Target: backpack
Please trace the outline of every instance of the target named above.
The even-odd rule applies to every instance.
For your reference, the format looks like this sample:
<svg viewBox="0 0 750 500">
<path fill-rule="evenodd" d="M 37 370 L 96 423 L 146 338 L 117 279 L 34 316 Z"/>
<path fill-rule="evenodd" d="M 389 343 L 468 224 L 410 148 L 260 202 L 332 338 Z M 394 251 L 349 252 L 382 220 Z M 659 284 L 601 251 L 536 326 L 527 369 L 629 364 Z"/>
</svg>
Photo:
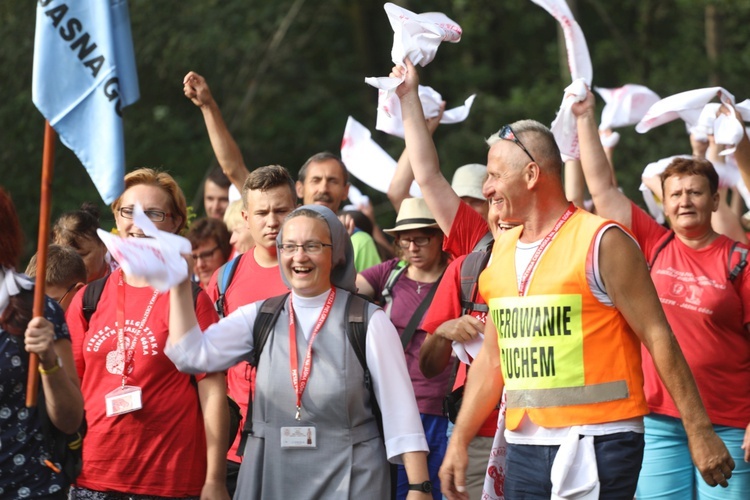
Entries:
<svg viewBox="0 0 750 500">
<path fill-rule="evenodd" d="M 739 246 L 739 242 L 733 241 L 727 260 L 727 271 L 728 269 L 727 279 L 733 283 L 747 265 L 748 249 Z M 652 269 L 659 254 L 674 237 L 675 235 L 674 231 L 670 231 L 658 242 L 648 266 L 649 270 Z M 735 260 L 737 262 L 734 266 L 732 265 Z M 735 255 L 737 255 L 738 259 L 734 259 Z"/>
<path fill-rule="evenodd" d="M 224 318 L 226 315 L 225 294 L 228 287 L 231 283 L 242 255 L 239 255 L 234 258 L 220 267 L 217 272 L 217 283 L 219 295 L 217 299 L 214 303 L 214 307 L 220 318 Z"/>
<path fill-rule="evenodd" d="M 467 255 L 461 265 L 460 276 L 460 301 L 462 309 L 461 315 L 466 315 L 473 311 L 487 313 L 489 309 L 488 305 L 477 303 L 478 291 L 478 279 L 480 274 L 486 267 L 491 256 L 491 242 L 488 242 L 486 251 L 475 251 Z M 455 423 L 462 401 L 465 385 L 463 385 L 451 391 L 444 399 L 443 404 L 443 414 L 448 417 L 451 422 Z M 469 368 L 467 365 L 467 374 Z"/>
<path fill-rule="evenodd" d="M 392 290 L 396 282 L 407 269 L 408 265 L 405 261 L 400 260 L 391 272 L 381 293 L 381 295 L 385 301 L 383 305 L 383 309 L 387 316 L 390 318 L 393 300 L 392 294 Z"/>
<path fill-rule="evenodd" d="M 384 439 L 382 416 L 374 390 L 374 385 L 367 365 L 365 349 L 367 332 L 369 319 L 368 310 L 369 299 L 357 294 L 351 293 L 347 301 L 345 311 L 347 318 L 346 333 L 350 344 L 364 371 L 364 381 L 365 389 L 369 392 L 372 409 L 381 437 Z M 263 349 L 290 293 L 277 296 L 266 299 L 261 305 L 253 327 L 254 346 L 248 362 L 253 368 L 257 368 Z M 238 450 L 238 457 L 243 455 L 248 435 L 252 434 L 253 394 L 251 386 L 248 397 L 247 413 Z M 397 473 L 397 467 L 389 462 L 389 470 L 391 482 L 391 499 L 396 499 Z"/>
<path fill-rule="evenodd" d="M 461 294 L 460 301 L 462 308 L 462 316 L 473 311 L 488 313 L 489 309 L 488 304 L 481 304 L 477 303 L 478 291 L 478 278 L 481 273 L 486 267 L 491 256 L 491 251 L 476 251 L 467 255 L 461 265 L 460 278 L 460 288 Z"/>
<path fill-rule="evenodd" d="M 362 296 L 355 294 L 350 294 L 345 309 L 347 320 L 346 333 L 349 341 L 364 371 L 364 384 L 370 395 L 372 410 L 382 437 L 382 415 L 374 391 L 374 387 L 367 364 L 365 351 L 366 339 L 369 317 L 367 307 L 370 302 Z M 248 361 L 253 368 L 257 368 L 264 347 L 270 335 L 287 300 L 289 293 L 265 299 L 261 305 L 253 327 L 253 350 Z M 245 443 L 249 434 L 253 434 L 252 425 L 253 397 L 252 388 L 248 397 L 248 408 L 242 432 L 242 438 L 238 451 L 239 457 L 244 451 Z"/>
<path fill-rule="evenodd" d="M 109 276 L 106 276 L 89 283 L 85 288 L 82 303 L 82 309 L 83 315 L 88 323 L 96 310 L 99 301 L 103 292 L 104 287 Z M 239 406 L 231 397 L 227 396 L 227 401 L 229 412 L 229 439 L 228 446 L 231 447 L 239 429 L 239 424 L 241 417 Z M 191 281 L 193 298 L 193 303 L 194 309 L 197 305 L 198 295 L 201 290 L 200 286 L 195 282 Z M 190 378 L 192 384 L 197 388 L 197 381 L 192 374 Z"/>
</svg>

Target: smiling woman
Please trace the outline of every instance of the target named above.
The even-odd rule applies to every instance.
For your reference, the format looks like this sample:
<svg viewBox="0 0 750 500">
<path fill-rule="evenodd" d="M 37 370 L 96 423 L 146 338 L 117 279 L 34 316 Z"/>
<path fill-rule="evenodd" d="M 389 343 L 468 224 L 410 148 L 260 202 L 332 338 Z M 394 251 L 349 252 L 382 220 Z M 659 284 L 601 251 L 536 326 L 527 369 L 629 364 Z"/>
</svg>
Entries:
<svg viewBox="0 0 750 500">
<path fill-rule="evenodd" d="M 253 354 L 258 360 L 252 415 L 252 432 L 246 435 L 244 455 L 252 458 L 242 462 L 235 498 L 278 499 L 353 498 L 379 500 L 390 497 L 388 462 L 403 463 L 410 482 L 419 487 L 409 498 L 430 498 L 425 454 L 427 447 L 398 337 L 383 311 L 372 304 L 367 306 L 367 331 L 364 351 L 378 404 L 381 408 L 383 435 L 381 439 L 362 365 L 347 337 L 348 304 L 355 287 L 353 247 L 344 226 L 329 208 L 308 204 L 289 213 L 276 240 L 283 280 L 293 291 L 284 301 L 261 353 L 255 352 L 253 329 L 264 300 L 243 306 L 201 333 L 192 312 L 189 282 L 172 289 L 170 309 L 170 340 L 166 353 L 181 370 L 192 372 L 224 370 Z"/>
<path fill-rule="evenodd" d="M 198 498 L 202 493 L 213 498 L 229 498 L 224 486 L 226 444 L 227 420 L 224 376 L 221 372 L 197 377 L 197 386 L 190 376 L 178 372 L 162 353 L 168 335 L 169 293 L 159 294 L 142 279 L 125 273 L 121 269 L 106 277 L 104 283 L 93 282 L 88 287 L 100 286 L 101 295 L 92 312 L 87 288 L 76 295 L 67 312 L 75 359 L 84 397 L 89 430 L 84 442 L 83 469 L 70 498 L 106 500 L 126 495 L 131 498 L 154 497 Z M 148 218 L 162 231 L 178 233 L 185 227 L 186 203 L 182 191 L 170 175 L 149 169 L 139 169 L 125 176 L 125 191 L 112 205 L 118 231 L 122 238 L 145 237 L 143 230 L 134 223 L 132 209 L 137 204 L 141 205 Z M 201 290 L 195 298 L 195 309 L 201 324 L 206 327 L 218 317 L 207 295 Z M 112 460 L 113 446 L 116 446 L 117 460 Z"/>
</svg>

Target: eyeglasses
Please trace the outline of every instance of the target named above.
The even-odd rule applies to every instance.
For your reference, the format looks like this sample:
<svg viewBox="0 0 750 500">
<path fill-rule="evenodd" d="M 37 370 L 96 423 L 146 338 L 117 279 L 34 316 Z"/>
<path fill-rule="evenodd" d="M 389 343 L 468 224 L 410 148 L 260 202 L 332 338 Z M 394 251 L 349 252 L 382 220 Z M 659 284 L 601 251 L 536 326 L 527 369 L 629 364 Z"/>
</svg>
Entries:
<svg viewBox="0 0 750 500">
<path fill-rule="evenodd" d="M 303 244 L 299 244 L 285 243 L 277 246 L 282 254 L 293 255 L 297 253 L 297 249 L 301 247 L 305 254 L 311 255 L 320 254 L 324 247 L 332 247 L 332 244 L 328 244 L 320 242 L 311 241 Z"/>
<path fill-rule="evenodd" d="M 519 146 L 527 155 L 532 161 L 532 162 L 537 163 L 536 161 L 528 150 L 520 141 L 516 136 L 510 125 L 505 125 L 499 130 L 498 135 L 500 139 L 508 140 L 513 142 Z"/>
<path fill-rule="evenodd" d="M 148 217 L 147 218 L 153 222 L 160 222 L 164 221 L 166 217 L 172 217 L 172 214 L 170 213 L 158 210 L 144 210 L 144 214 Z M 126 219 L 133 219 L 134 209 L 133 207 L 121 207 L 117 210 L 120 216 Z"/>
<path fill-rule="evenodd" d="M 404 249 L 408 249 L 413 242 L 417 247 L 423 247 L 429 244 L 431 237 L 418 237 L 410 239 L 398 239 L 398 246 Z"/>
<path fill-rule="evenodd" d="M 65 293 L 59 298 L 51 298 L 57 302 L 58 304 L 62 303 L 62 302 L 65 298 L 73 289 L 76 285 L 78 283 L 73 283 L 73 284 L 69 286 Z"/>
<path fill-rule="evenodd" d="M 220 248 L 217 244 L 213 249 L 209 250 L 199 253 L 194 253 L 193 252 L 192 257 L 194 261 L 198 261 L 200 259 L 206 260 L 213 259 L 215 255 L 215 252 Z"/>
</svg>

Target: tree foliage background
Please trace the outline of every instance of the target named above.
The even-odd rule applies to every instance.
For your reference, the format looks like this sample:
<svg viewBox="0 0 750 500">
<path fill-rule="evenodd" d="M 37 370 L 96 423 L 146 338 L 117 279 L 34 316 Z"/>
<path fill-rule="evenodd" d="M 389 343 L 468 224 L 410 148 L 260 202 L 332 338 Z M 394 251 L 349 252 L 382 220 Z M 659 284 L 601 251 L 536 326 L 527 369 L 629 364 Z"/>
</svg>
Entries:
<svg viewBox="0 0 750 500">
<path fill-rule="evenodd" d="M 377 91 L 363 83 L 364 77 L 386 75 L 390 69 L 391 30 L 380 0 L 130 0 L 130 11 L 142 99 L 124 111 L 128 170 L 147 165 L 167 170 L 175 176 L 196 210 L 201 213 L 200 188 L 204 174 L 215 162 L 200 113 L 182 94 L 182 77 L 191 69 L 206 77 L 250 168 L 277 162 L 295 173 L 308 156 L 321 150 L 338 151 L 348 114 L 372 129 L 374 139 L 397 158 L 404 142 L 374 130 Z M 487 161 L 484 139 L 504 124 L 526 117 L 550 124 L 571 78 L 561 62 L 562 48 L 555 19 L 529 0 L 411 0 L 394 2 L 416 12 L 442 11 L 461 25 L 464 34 L 460 44 L 442 44 L 435 60 L 420 72 L 422 83 L 437 89 L 452 108 L 474 92 L 478 95 L 468 121 L 439 128 L 435 137 L 443 171 L 448 179 L 460 164 Z M 747 30 L 750 19 L 750 3 L 727 0 L 627 0 L 619 3 L 602 0 L 569 0 L 587 39 L 593 63 L 595 86 L 614 87 L 629 83 L 644 84 L 662 96 L 711 85 L 723 85 L 740 100 L 749 96 L 750 64 Z M 13 196 L 26 232 L 28 255 L 34 251 L 37 227 L 43 119 L 31 102 L 31 76 L 36 8 L 33 2 L 1 2 L 2 42 L 0 49 L 4 99 L 0 105 L 0 182 Z M 690 150 L 684 126 L 676 121 L 641 136 L 631 129 L 620 130 L 622 137 L 615 159 L 619 182 L 635 201 L 641 169 L 650 161 Z M 58 143 L 53 188 L 52 219 L 88 200 L 102 203 L 86 173 L 74 155 Z M 372 197 L 384 226 L 395 218 L 382 194 L 364 189 Z M 102 227 L 112 227 L 110 210 L 102 205 Z"/>
</svg>

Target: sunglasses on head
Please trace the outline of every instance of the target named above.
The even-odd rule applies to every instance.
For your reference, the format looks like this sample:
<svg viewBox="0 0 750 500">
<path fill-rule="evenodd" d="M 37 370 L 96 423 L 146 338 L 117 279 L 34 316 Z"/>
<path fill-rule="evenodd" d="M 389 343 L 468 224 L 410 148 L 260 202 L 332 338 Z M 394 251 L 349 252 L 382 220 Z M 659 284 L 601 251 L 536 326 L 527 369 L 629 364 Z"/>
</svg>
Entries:
<svg viewBox="0 0 750 500">
<path fill-rule="evenodd" d="M 511 141 L 513 142 L 521 148 L 531 160 L 532 162 L 537 163 L 536 161 L 528 150 L 521 142 L 517 137 L 510 125 L 505 125 L 499 130 L 498 135 L 500 139 Z"/>
</svg>

